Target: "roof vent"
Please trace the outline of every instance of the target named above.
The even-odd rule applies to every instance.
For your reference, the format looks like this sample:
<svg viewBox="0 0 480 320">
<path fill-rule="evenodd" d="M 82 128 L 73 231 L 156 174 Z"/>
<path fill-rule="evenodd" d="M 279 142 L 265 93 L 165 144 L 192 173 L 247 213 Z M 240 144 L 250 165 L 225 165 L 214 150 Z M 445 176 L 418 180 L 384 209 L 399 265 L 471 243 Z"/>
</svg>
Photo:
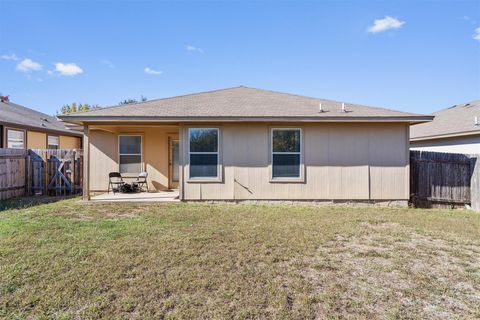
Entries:
<svg viewBox="0 0 480 320">
<path fill-rule="evenodd" d="M 342 112 L 347 112 L 345 105 L 345 103 L 342 103 Z"/>
<path fill-rule="evenodd" d="M 322 106 L 322 104 L 320 101 L 319 106 L 319 113 L 321 113 L 325 112 L 325 111 Z"/>
<path fill-rule="evenodd" d="M 9 97 L 8 95 L 6 96 L 0 96 L 0 101 L 4 103 L 8 103 L 9 101 Z"/>
<path fill-rule="evenodd" d="M 478 116 L 475 116 L 474 119 L 474 124 L 475 126 L 479 126 L 479 121 Z"/>
</svg>

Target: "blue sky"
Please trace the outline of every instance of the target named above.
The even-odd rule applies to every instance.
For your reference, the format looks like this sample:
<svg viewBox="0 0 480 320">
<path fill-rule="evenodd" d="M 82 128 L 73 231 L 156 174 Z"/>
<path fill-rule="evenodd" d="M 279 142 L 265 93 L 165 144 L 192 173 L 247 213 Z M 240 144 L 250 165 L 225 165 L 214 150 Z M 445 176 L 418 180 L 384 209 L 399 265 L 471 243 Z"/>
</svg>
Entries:
<svg viewBox="0 0 480 320">
<path fill-rule="evenodd" d="M 0 93 L 11 96 L 12 101 L 52 115 L 64 104 L 79 102 L 103 105 L 113 105 L 126 98 L 139 98 L 143 95 L 150 99 L 234 86 L 243 85 L 376 106 L 383 106 L 411 112 L 427 113 L 459 103 L 480 99 L 480 28 L 480 0 L 466 1 L 233 1 L 130 2 L 126 1 L 36 2 L 0 0 Z"/>
</svg>

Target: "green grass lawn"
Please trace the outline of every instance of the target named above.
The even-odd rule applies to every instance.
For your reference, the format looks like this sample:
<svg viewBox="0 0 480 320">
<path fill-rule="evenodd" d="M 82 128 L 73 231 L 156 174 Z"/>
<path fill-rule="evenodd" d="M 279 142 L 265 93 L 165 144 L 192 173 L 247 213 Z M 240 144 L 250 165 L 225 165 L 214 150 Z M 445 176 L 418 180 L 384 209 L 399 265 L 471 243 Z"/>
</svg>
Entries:
<svg viewBox="0 0 480 320">
<path fill-rule="evenodd" d="M 480 317 L 480 214 L 459 210 L 423 210 L 370 207 L 359 208 L 345 207 L 223 205 L 190 204 L 148 205 L 139 204 L 83 205 L 77 198 L 56 202 L 0 211 L 0 318 L 71 319 L 118 318 L 122 319 L 169 318 L 272 318 L 283 319 L 316 318 L 368 318 L 372 319 L 399 318 L 471 319 Z M 24 200 L 5 204 L 9 207 L 26 205 Z"/>
</svg>

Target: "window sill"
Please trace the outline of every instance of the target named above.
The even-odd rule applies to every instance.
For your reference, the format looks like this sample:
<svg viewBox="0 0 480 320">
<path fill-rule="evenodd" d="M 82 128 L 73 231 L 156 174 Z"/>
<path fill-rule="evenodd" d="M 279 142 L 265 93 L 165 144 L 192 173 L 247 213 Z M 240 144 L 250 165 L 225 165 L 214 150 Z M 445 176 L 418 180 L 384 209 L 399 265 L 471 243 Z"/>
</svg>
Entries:
<svg viewBox="0 0 480 320">
<path fill-rule="evenodd" d="M 221 183 L 222 181 L 221 177 L 215 177 L 213 178 L 190 178 L 185 181 L 188 183 Z"/>
<path fill-rule="evenodd" d="M 270 178 L 269 182 L 272 183 L 305 183 L 305 178 L 303 177 L 299 177 L 301 178 Z"/>
</svg>

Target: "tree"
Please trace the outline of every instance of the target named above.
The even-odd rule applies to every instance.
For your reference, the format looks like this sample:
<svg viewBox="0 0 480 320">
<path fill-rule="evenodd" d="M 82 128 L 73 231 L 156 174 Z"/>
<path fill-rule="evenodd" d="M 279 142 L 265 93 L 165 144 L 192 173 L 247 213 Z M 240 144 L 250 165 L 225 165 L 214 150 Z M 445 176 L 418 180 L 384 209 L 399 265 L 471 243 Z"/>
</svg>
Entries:
<svg viewBox="0 0 480 320">
<path fill-rule="evenodd" d="M 72 113 L 69 111 L 71 110 L 71 106 L 69 105 L 65 105 L 61 107 L 60 112 L 57 111 L 57 113 L 64 114 Z"/>
<path fill-rule="evenodd" d="M 61 115 L 67 114 L 85 111 L 98 109 L 103 108 L 98 105 L 93 105 L 73 102 L 71 105 L 63 105 L 57 113 L 58 114 L 63 114 Z M 145 96 L 141 95 L 140 100 L 133 99 L 129 98 L 124 100 L 119 103 L 119 105 L 124 105 L 138 103 L 147 101 L 147 98 Z"/>
<path fill-rule="evenodd" d="M 100 107 L 96 106 L 91 106 L 87 104 L 79 104 L 78 109 L 78 111 L 86 111 L 92 109 L 97 109 Z"/>
<path fill-rule="evenodd" d="M 57 111 L 57 114 L 66 114 L 84 111 L 92 110 L 96 109 L 100 109 L 101 107 L 97 105 L 84 104 L 80 103 L 73 103 L 70 105 L 65 105 L 61 107 L 60 111 Z"/>
<path fill-rule="evenodd" d="M 141 95 L 140 101 L 139 101 L 135 99 L 131 99 L 131 98 L 123 100 L 124 101 L 119 102 L 119 105 L 124 105 L 137 103 L 142 102 L 144 102 L 148 100 L 145 96 Z"/>
</svg>

